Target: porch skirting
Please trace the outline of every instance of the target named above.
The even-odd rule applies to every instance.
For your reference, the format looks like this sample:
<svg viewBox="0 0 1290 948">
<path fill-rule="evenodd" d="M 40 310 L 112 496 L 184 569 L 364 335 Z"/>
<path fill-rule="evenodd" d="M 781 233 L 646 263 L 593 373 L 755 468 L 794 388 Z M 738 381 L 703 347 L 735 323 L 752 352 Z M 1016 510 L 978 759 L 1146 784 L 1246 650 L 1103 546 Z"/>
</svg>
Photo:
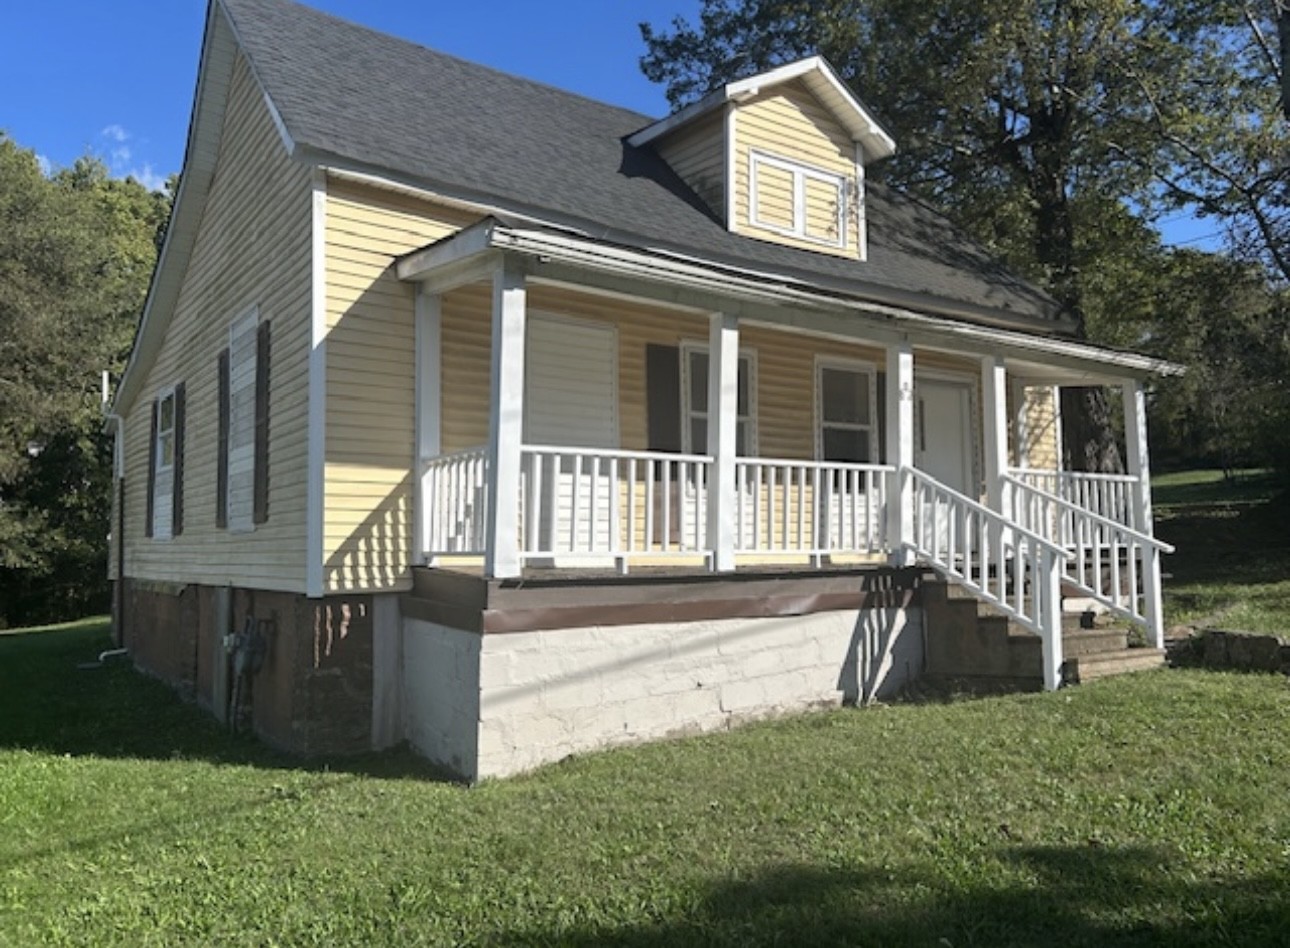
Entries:
<svg viewBox="0 0 1290 948">
<path fill-rule="evenodd" d="M 402 678 L 399 682 L 405 737 L 416 750 L 468 781 L 507 776 L 581 752 L 675 735 L 724 729 L 741 722 L 816 707 L 869 701 L 893 693 L 923 670 L 922 610 L 916 594 L 917 571 L 884 571 L 849 578 L 853 589 L 848 607 L 819 608 L 844 601 L 839 593 L 818 593 L 801 573 L 770 584 L 795 591 L 800 612 L 787 609 L 789 598 L 768 596 L 767 580 L 708 579 L 697 599 L 727 610 L 726 617 L 668 618 L 679 604 L 657 601 L 658 619 L 639 622 L 639 607 L 601 588 L 596 598 L 621 600 L 604 611 L 602 624 L 491 633 L 460 628 L 424 617 L 430 612 L 405 599 L 401 629 Z M 817 585 L 836 586 L 841 577 L 816 577 Z M 565 599 L 577 599 L 577 584 L 566 585 Z M 647 586 L 634 597 L 647 601 Z M 753 595 L 739 598 L 740 585 Z"/>
</svg>

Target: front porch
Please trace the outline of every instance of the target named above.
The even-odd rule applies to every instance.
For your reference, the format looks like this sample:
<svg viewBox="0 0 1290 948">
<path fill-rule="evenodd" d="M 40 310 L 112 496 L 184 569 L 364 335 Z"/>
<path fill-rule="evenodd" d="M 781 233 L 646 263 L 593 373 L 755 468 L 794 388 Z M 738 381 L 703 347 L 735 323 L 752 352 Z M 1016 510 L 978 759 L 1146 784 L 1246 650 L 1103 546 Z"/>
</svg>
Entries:
<svg viewBox="0 0 1290 948">
<path fill-rule="evenodd" d="M 421 565 L 478 568 L 486 579 L 510 580 L 542 570 L 603 569 L 624 574 L 652 566 L 723 575 L 775 566 L 807 570 L 850 565 L 930 567 L 1042 638 L 1045 686 L 1062 683 L 1061 588 L 1076 589 L 1106 610 L 1143 627 L 1152 643 L 1163 640 L 1159 603 L 1160 543 L 1152 537 L 1143 379 L 1147 361 L 1068 342 L 877 307 L 856 307 L 758 286 L 701 284 L 697 274 L 629 269 L 624 261 L 575 259 L 551 243 L 526 253 L 489 223 L 403 258 L 398 275 L 417 284 L 417 473 L 414 496 L 414 552 Z M 1035 414 L 1026 393 L 1064 385 L 1112 384 L 1123 393 L 1128 474 L 1111 476 L 1036 469 L 1024 445 Z M 462 424 L 449 424 L 466 350 L 454 350 L 445 316 L 472 308 L 475 328 L 486 318 L 488 363 L 475 369 L 488 425 L 483 440 L 460 445 Z M 794 447 L 799 457 L 768 452 L 777 441 Z"/>
</svg>

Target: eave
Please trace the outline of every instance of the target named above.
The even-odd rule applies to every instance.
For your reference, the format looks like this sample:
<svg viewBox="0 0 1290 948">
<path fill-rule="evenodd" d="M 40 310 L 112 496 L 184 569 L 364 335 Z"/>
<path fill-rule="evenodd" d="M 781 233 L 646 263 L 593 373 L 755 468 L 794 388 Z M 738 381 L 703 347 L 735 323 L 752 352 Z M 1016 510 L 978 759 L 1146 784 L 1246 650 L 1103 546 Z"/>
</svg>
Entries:
<svg viewBox="0 0 1290 948">
<path fill-rule="evenodd" d="M 753 97 L 774 86 L 800 78 L 818 99 L 826 106 L 863 150 L 866 160 L 872 162 L 893 155 L 897 149 L 894 139 L 868 109 L 840 78 L 824 57 L 814 56 L 745 79 L 723 85 L 699 100 L 629 136 L 626 142 L 635 147 L 645 146 L 728 102 L 740 102 Z"/>
<path fill-rule="evenodd" d="M 577 235 L 514 225 L 492 216 L 449 237 L 397 259 L 395 271 L 401 280 L 427 283 L 438 293 L 481 278 L 503 253 L 518 256 L 532 280 L 582 287 L 592 291 L 629 294 L 696 311 L 724 311 L 753 322 L 824 336 L 868 340 L 882 344 L 903 341 L 933 349 L 977 355 L 1000 355 L 1028 372 L 1068 384 L 1099 384 L 1123 379 L 1181 375 L 1183 367 L 1145 355 L 1097 346 L 1086 342 L 976 324 L 906 308 L 882 304 L 803 283 L 684 258 L 665 253 L 615 245 Z"/>
</svg>

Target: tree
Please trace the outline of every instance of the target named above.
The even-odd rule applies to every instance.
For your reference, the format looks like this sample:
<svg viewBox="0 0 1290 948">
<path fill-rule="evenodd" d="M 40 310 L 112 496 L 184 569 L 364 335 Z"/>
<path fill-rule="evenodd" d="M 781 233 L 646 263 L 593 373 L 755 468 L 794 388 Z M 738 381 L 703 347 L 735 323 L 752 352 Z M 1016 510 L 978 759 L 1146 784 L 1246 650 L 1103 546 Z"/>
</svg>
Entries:
<svg viewBox="0 0 1290 948">
<path fill-rule="evenodd" d="M 1169 30 L 1192 50 L 1191 68 L 1175 77 L 1172 96 L 1150 95 L 1145 132 L 1160 140 L 1162 160 L 1156 163 L 1164 201 L 1193 209 L 1226 229 L 1237 252 L 1264 265 L 1283 283 L 1290 284 L 1290 102 L 1287 98 L 1286 56 L 1290 56 L 1290 11 L 1281 0 L 1177 0 L 1169 6 Z M 1150 84 L 1138 73 L 1129 78 L 1146 89 Z"/>
<path fill-rule="evenodd" d="M 169 210 L 169 198 L 132 180 L 111 180 L 101 162 L 85 158 L 47 178 L 33 154 L 0 133 L 0 621 L 53 618 L 47 609 L 57 602 L 87 605 L 105 589 L 106 511 L 110 504 L 110 445 L 103 434 L 99 398 L 99 371 L 122 369 L 156 256 L 157 242 Z"/>
<path fill-rule="evenodd" d="M 1290 424 L 1290 391 L 1286 385 L 1290 362 L 1290 295 L 1271 286 L 1267 275 L 1260 267 L 1214 254 L 1180 250 L 1168 256 L 1161 276 L 1171 287 L 1168 306 L 1159 308 L 1148 344 L 1155 354 L 1187 364 L 1188 375 L 1160 388 L 1151 406 L 1160 459 L 1221 466 L 1229 474 L 1238 467 L 1267 464 L 1286 465 L 1284 429 Z"/>
<path fill-rule="evenodd" d="M 1197 66 L 1197 21 L 1174 15 L 1172 3 L 1134 0 L 830 0 L 809 4 L 788 0 L 704 0 L 697 28 L 679 17 L 663 32 L 641 25 L 647 51 L 641 63 L 647 77 L 666 84 L 673 104 L 684 103 L 714 85 L 817 51 L 827 57 L 862 98 L 878 103 L 902 150 L 897 158 L 874 172 L 932 201 L 1016 268 L 1045 286 L 1088 333 L 1089 289 L 1106 260 L 1079 231 L 1081 220 L 1108 219 L 1128 202 L 1144 210 L 1160 206 L 1161 188 L 1176 157 L 1163 147 L 1158 116 L 1184 110 L 1184 78 L 1200 75 L 1214 79 L 1213 62 Z M 1072 466 L 1102 470 L 1119 464 L 1101 390 L 1069 390 L 1063 417 L 1077 426 L 1065 438 Z"/>
</svg>

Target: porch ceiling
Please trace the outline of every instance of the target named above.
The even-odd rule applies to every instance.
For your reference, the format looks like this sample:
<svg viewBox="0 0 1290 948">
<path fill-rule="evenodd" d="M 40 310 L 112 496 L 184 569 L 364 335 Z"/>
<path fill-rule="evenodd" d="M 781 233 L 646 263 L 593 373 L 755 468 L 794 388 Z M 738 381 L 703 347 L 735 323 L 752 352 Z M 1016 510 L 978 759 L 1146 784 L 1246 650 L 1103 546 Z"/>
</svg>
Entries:
<svg viewBox="0 0 1290 948">
<path fill-rule="evenodd" d="M 1144 355 L 1106 348 L 1064 337 L 1037 335 L 975 321 L 976 313 L 931 313 L 856 297 L 771 274 L 741 270 L 673 254 L 618 246 L 578 235 L 518 225 L 492 217 L 397 260 L 396 271 L 400 279 L 424 284 L 432 293 L 488 278 L 503 256 L 513 259 L 534 282 L 562 285 L 593 293 L 641 299 L 696 313 L 724 312 L 751 323 L 788 331 L 885 345 L 906 342 L 920 348 L 964 355 L 1004 357 L 1009 372 L 1038 384 L 1081 385 L 1112 384 L 1127 379 L 1183 374 L 1183 367 Z"/>
</svg>

